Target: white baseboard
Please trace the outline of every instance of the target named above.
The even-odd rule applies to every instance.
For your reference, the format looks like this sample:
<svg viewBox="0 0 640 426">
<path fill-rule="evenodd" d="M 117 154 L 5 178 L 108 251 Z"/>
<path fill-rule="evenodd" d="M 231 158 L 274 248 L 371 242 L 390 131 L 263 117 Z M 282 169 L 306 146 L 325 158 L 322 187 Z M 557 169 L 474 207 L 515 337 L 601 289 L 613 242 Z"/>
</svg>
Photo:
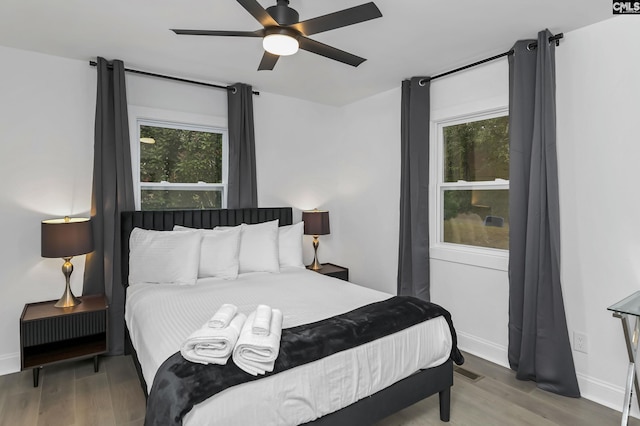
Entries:
<svg viewBox="0 0 640 426">
<path fill-rule="evenodd" d="M 622 412 L 625 388 L 590 377 L 580 373 L 576 373 L 582 397 L 603 405 L 617 411 Z M 632 396 L 632 405 L 630 415 L 640 419 L 640 411 L 637 404 L 637 399 L 634 392 Z"/>
<path fill-rule="evenodd" d="M 622 412 L 625 388 L 588 376 L 581 373 L 576 373 L 582 397 L 617 411 Z M 458 342 L 459 349 L 466 352 L 507 368 L 510 368 L 508 362 L 508 348 L 463 332 L 457 332 Z M 631 412 L 632 417 L 640 418 L 640 410 L 638 409 L 637 400 L 634 394 Z"/>
<path fill-rule="evenodd" d="M 14 353 L 4 354 L 0 355 L 0 375 L 5 375 L 21 371 L 20 370 L 20 352 Z"/>
<path fill-rule="evenodd" d="M 489 361 L 509 369 L 507 353 L 507 347 L 489 341 L 463 332 L 457 332 L 458 344 L 458 348 L 461 350 Z"/>
</svg>

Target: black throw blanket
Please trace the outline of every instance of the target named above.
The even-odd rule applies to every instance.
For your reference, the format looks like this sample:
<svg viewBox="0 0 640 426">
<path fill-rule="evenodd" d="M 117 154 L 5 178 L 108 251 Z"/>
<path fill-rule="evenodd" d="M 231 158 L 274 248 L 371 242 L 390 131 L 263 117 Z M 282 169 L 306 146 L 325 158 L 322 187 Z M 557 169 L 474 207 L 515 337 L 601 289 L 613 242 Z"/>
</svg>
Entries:
<svg viewBox="0 0 640 426">
<path fill-rule="evenodd" d="M 273 372 L 260 376 L 254 376 L 245 372 L 236 366 L 231 357 L 226 365 L 206 364 L 193 363 L 184 359 L 179 352 L 168 358 L 159 368 L 154 380 L 148 399 L 145 426 L 182 425 L 182 419 L 194 406 L 228 387 L 255 380 L 278 373 L 369 342 L 405 329 L 424 321 L 440 316 L 445 318 L 450 328 L 453 344 L 450 357 L 458 366 L 465 361 L 457 346 L 457 338 L 449 312 L 437 305 L 409 296 L 396 296 L 389 299 L 358 308 L 350 312 L 316 322 L 282 330 L 280 348 Z"/>
</svg>

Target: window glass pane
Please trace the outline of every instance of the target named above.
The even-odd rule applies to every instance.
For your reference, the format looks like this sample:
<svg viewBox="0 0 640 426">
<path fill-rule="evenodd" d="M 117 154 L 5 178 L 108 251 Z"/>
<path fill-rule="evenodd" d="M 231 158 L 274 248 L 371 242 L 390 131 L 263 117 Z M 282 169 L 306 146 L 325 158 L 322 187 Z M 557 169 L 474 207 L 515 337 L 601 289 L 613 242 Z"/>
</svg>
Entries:
<svg viewBox="0 0 640 426">
<path fill-rule="evenodd" d="M 217 209 L 222 208 L 222 190 L 159 190 L 141 189 L 141 210 L 180 209 Z"/>
<path fill-rule="evenodd" d="M 509 221 L 508 190 L 444 190 L 444 242 L 461 244 L 508 250 L 509 240 Z"/>
<path fill-rule="evenodd" d="M 140 125 L 140 182 L 198 183 L 197 182 L 222 183 L 222 134 L 201 131 L 177 129 Z"/>
<path fill-rule="evenodd" d="M 470 182 L 475 181 L 493 181 L 497 178 L 507 180 L 509 179 L 509 153 L 508 116 L 488 119 L 443 127 L 444 139 L 444 182 L 455 182 L 462 180 Z"/>
</svg>

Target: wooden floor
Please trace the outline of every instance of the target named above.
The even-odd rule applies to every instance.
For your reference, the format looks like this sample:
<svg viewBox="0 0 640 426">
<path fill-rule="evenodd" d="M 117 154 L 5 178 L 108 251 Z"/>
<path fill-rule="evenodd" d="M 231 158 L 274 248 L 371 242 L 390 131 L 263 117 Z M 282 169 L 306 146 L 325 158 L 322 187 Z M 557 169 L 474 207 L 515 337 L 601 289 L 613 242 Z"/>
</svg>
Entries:
<svg viewBox="0 0 640 426">
<path fill-rule="evenodd" d="M 102 358 L 100 371 L 94 374 L 92 360 L 61 364 L 45 368 L 41 371 L 39 388 L 33 387 L 31 370 L 0 377 L 0 426 L 39 425 L 83 426 L 96 425 L 143 425 L 145 401 L 130 356 Z M 620 413 L 584 399 L 565 398 L 539 390 L 532 382 L 524 382 L 516 380 L 512 371 L 465 353 L 466 362 L 464 368 L 480 375 L 480 379 L 472 380 L 458 373 L 454 374 L 450 425 L 562 425 L 599 426 L 620 424 Z M 404 425 L 410 426 L 443 425 L 439 420 L 437 395 L 412 406 L 380 422 L 377 426 L 389 426 Z M 640 420 L 631 419 L 629 425 L 640 426 Z"/>
<path fill-rule="evenodd" d="M 94 373 L 92 359 L 49 366 L 41 370 L 39 387 L 33 388 L 32 374 L 30 370 L 0 377 L 0 426 L 39 425 L 63 426 L 118 425 L 143 425 L 145 401 L 131 358 L 126 356 L 100 358 L 100 372 Z"/>
</svg>

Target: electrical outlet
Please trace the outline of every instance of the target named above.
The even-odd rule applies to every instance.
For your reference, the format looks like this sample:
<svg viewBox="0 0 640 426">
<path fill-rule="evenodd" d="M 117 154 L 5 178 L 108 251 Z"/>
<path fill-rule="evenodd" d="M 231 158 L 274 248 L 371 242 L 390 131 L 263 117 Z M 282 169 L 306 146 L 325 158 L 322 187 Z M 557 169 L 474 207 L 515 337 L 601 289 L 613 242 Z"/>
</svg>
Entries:
<svg viewBox="0 0 640 426">
<path fill-rule="evenodd" d="M 575 351 L 584 353 L 588 353 L 588 341 L 587 336 L 586 334 L 574 331 L 573 334 L 573 347 Z"/>
</svg>

